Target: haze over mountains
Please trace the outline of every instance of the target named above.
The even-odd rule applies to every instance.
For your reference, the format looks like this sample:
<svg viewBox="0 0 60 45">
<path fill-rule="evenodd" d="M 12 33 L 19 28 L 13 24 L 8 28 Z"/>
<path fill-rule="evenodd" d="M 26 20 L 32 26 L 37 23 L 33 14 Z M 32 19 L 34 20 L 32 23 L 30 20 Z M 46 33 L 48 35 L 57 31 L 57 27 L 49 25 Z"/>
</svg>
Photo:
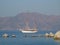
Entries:
<svg viewBox="0 0 60 45">
<path fill-rule="evenodd" d="M 0 30 L 17 30 L 18 27 L 18 29 L 21 28 L 25 28 L 26 24 L 27 22 L 31 28 L 34 27 L 36 27 L 40 30 L 49 30 L 47 31 L 54 30 L 60 30 L 60 15 L 46 15 L 34 12 L 31 13 L 29 12 L 25 13 L 20 13 L 17 15 L 13 17 L 0 17 Z"/>
</svg>

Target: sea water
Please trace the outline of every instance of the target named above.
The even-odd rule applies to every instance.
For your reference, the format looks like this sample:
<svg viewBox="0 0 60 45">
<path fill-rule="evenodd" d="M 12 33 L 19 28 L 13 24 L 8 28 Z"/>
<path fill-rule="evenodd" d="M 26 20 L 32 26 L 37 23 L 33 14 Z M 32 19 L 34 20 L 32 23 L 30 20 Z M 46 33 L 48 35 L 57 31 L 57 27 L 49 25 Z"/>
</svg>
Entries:
<svg viewBox="0 0 60 45">
<path fill-rule="evenodd" d="M 28 36 L 27 37 L 25 36 L 26 34 L 24 34 L 18 31 L 0 31 L 0 45 L 60 45 L 60 40 L 54 40 L 53 38 L 43 37 L 32 37 L 30 36 L 35 34 L 27 34 Z M 8 38 L 4 38 L 1 36 L 5 33 L 6 33 L 10 36 Z M 41 31 L 43 32 L 36 33 L 37 35 L 46 33 L 46 30 L 45 32 Z M 17 37 L 12 37 L 13 34 L 17 35 L 15 36 Z"/>
</svg>

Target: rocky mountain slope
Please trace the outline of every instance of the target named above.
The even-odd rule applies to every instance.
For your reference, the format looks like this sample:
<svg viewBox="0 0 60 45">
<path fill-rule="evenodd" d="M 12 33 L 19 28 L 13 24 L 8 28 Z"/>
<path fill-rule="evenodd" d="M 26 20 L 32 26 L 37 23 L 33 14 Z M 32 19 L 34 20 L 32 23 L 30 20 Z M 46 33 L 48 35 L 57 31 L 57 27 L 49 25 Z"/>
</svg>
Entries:
<svg viewBox="0 0 60 45">
<path fill-rule="evenodd" d="M 41 30 L 60 30 L 60 15 L 46 15 L 34 12 L 30 13 L 28 12 L 26 13 L 20 13 L 17 15 L 13 17 L 0 17 L 0 30 L 17 30 L 17 28 L 25 28 L 26 24 L 27 22 L 31 28 L 34 27 L 36 27 Z"/>
</svg>

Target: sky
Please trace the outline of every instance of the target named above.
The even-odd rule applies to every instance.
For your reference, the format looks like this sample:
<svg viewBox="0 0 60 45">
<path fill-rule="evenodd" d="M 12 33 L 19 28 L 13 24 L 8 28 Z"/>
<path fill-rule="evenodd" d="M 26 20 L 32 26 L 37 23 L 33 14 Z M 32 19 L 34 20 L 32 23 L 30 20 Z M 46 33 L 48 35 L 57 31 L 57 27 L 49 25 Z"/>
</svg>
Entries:
<svg viewBox="0 0 60 45">
<path fill-rule="evenodd" d="M 38 12 L 43 14 L 52 15 L 60 15 L 60 0 L 0 0 L 0 16 L 15 16 L 20 13 L 23 12 Z"/>
</svg>

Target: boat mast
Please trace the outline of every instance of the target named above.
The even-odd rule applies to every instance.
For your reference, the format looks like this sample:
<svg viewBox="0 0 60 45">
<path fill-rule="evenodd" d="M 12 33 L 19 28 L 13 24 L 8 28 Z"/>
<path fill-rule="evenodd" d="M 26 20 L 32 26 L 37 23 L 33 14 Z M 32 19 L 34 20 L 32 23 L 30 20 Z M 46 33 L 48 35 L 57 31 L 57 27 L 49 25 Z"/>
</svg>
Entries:
<svg viewBox="0 0 60 45">
<path fill-rule="evenodd" d="M 33 18 L 34 22 L 34 27 L 32 28 L 37 29 L 36 21 L 35 17 Z"/>
<path fill-rule="evenodd" d="M 28 18 L 26 18 L 25 23 L 26 24 L 25 29 L 26 30 L 30 29 L 29 24 Z"/>
</svg>

